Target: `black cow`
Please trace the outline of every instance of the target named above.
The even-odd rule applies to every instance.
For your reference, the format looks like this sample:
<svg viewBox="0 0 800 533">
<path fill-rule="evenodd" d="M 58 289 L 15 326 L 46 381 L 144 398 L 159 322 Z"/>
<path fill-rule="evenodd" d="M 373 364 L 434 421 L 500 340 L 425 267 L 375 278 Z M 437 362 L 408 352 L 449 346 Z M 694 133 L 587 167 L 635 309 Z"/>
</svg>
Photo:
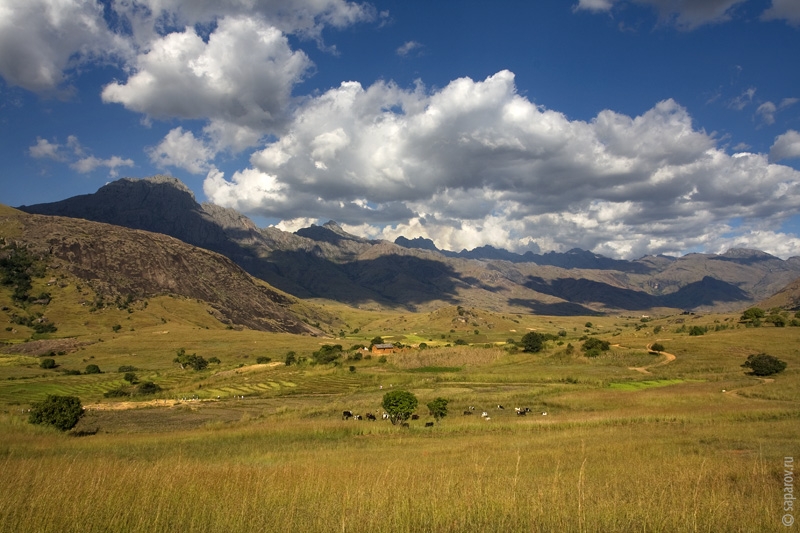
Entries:
<svg viewBox="0 0 800 533">
<path fill-rule="evenodd" d="M 342 420 L 346 420 L 352 417 L 353 417 L 353 413 L 350 411 L 348 410 L 346 410 L 342 412 Z"/>
<path fill-rule="evenodd" d="M 354 420 L 363 420 L 362 416 L 357 414 L 353 416 Z"/>
<path fill-rule="evenodd" d="M 377 419 L 375 415 L 371 413 L 367 413 L 366 416 L 367 419 L 371 421 L 376 421 Z"/>
<path fill-rule="evenodd" d="M 521 410 L 516 412 L 517 416 L 526 416 L 527 412 L 523 410 Z"/>
<path fill-rule="evenodd" d="M 466 410 L 464 412 L 463 410 L 463 415 L 471 415 L 473 414 L 472 411 Z"/>
<path fill-rule="evenodd" d="M 432 427 L 434 426 L 434 422 L 426 422 L 425 425 L 425 427 Z"/>
<path fill-rule="evenodd" d="M 419 419 L 419 415 L 415 414 L 412 414 L 411 416 L 411 420 L 417 420 Z"/>
</svg>

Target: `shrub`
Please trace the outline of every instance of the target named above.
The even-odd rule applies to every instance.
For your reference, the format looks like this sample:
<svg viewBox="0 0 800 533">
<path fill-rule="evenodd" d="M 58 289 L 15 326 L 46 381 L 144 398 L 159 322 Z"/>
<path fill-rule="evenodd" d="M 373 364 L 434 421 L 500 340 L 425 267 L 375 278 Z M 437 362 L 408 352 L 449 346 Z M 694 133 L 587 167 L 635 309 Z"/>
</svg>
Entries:
<svg viewBox="0 0 800 533">
<path fill-rule="evenodd" d="M 525 334 L 522 338 L 521 342 L 523 346 L 523 350 L 526 352 L 532 352 L 534 353 L 539 352 L 543 349 L 544 345 L 545 337 L 538 333 L 534 332 L 530 332 Z"/>
<path fill-rule="evenodd" d="M 460 339 L 455 340 L 454 345 L 459 346 L 468 345 L 468 342 L 464 340 L 459 338 Z"/>
<path fill-rule="evenodd" d="M 286 353 L 285 361 L 285 365 L 288 366 L 292 365 L 297 363 L 297 357 L 295 352 L 294 351 L 290 351 Z"/>
<path fill-rule="evenodd" d="M 655 343 L 651 345 L 651 350 L 655 352 L 661 352 L 665 349 L 663 345 L 659 343 Z"/>
<path fill-rule="evenodd" d="M 585 352 L 588 358 L 590 356 L 588 352 L 593 351 L 598 352 L 594 356 L 599 355 L 599 351 L 606 351 L 610 349 L 610 342 L 594 337 L 590 337 L 583 342 L 582 349 Z"/>
<path fill-rule="evenodd" d="M 136 390 L 136 394 L 154 394 L 161 391 L 162 389 L 160 386 L 150 381 L 146 381 L 139 384 Z"/>
<path fill-rule="evenodd" d="M 139 369 L 134 366 L 128 365 L 123 365 L 118 368 L 118 372 L 123 373 L 129 372 L 133 372 L 138 370 Z"/>
<path fill-rule="evenodd" d="M 135 384 L 138 380 L 138 378 L 136 374 L 132 372 L 128 372 L 124 374 L 123 379 L 128 382 L 132 384 Z"/>
<path fill-rule="evenodd" d="M 707 328 L 695 325 L 691 327 L 689 331 L 689 335 L 692 336 L 699 336 L 704 335 L 707 330 Z"/>
<path fill-rule="evenodd" d="M 94 364 L 90 364 L 86 366 L 84 373 L 87 374 L 97 374 L 102 373 L 98 365 Z"/>
<path fill-rule="evenodd" d="M 271 362 L 271 358 L 266 356 L 258 356 L 256 360 L 257 364 L 266 364 L 270 362 Z"/>
<path fill-rule="evenodd" d="M 387 359 L 385 355 L 381 355 L 378 359 L 378 362 L 381 363 L 386 363 L 387 361 Z"/>
<path fill-rule="evenodd" d="M 220 364 L 221 362 L 219 358 L 215 356 L 213 356 L 208 359 L 208 363 L 211 364 Z"/>
<path fill-rule="evenodd" d="M 41 360 L 39 366 L 44 369 L 52 369 L 56 367 L 56 363 L 54 359 L 50 358 L 46 358 Z"/>
<path fill-rule="evenodd" d="M 424 350 L 424 349 L 428 348 L 428 347 L 427 343 L 423 342 L 421 342 L 418 347 L 420 350 Z"/>
<path fill-rule="evenodd" d="M 74 427 L 78 422 L 83 413 L 83 408 L 78 397 L 70 396 L 48 395 L 43 402 L 33 403 L 29 417 L 29 422 L 33 424 L 50 425 L 64 431 L 68 430 Z"/>
<path fill-rule="evenodd" d="M 766 376 L 778 373 L 782 371 L 787 367 L 787 363 L 773 356 L 763 353 L 759 354 L 750 354 L 742 367 L 751 369 L 750 374 L 758 376 Z"/>
<path fill-rule="evenodd" d="M 312 353 L 312 357 L 315 362 L 319 364 L 325 364 L 330 363 L 341 357 L 343 349 L 342 345 L 333 345 L 325 344 L 318 350 Z"/>
<path fill-rule="evenodd" d="M 184 349 L 182 347 L 177 353 L 177 357 L 172 361 L 179 364 L 182 369 L 191 368 L 197 371 L 203 370 L 208 366 L 208 362 L 202 356 L 198 356 L 195 354 L 186 354 Z"/>
</svg>

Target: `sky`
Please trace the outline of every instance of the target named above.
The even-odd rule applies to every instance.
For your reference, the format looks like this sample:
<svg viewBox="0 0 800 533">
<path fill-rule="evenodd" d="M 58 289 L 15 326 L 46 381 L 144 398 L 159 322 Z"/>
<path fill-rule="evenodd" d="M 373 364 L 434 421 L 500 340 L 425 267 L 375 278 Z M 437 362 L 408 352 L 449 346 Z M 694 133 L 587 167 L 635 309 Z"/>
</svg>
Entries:
<svg viewBox="0 0 800 533">
<path fill-rule="evenodd" d="M 758 249 L 783 258 L 800 255 L 800 2 L 796 0 L 440 0 L 192 0 L 0 0 L 0 203 L 16 206 L 50 202 L 93 192 L 114 179 L 169 174 L 190 186 L 197 200 L 236 209 L 263 227 L 273 225 L 288 231 L 333 220 L 353 234 L 374 239 L 428 237 L 441 249 L 458 251 L 488 245 L 517 252 L 563 252 L 576 247 L 614 258 L 634 259 L 651 254 L 723 253 L 732 247 Z"/>
</svg>

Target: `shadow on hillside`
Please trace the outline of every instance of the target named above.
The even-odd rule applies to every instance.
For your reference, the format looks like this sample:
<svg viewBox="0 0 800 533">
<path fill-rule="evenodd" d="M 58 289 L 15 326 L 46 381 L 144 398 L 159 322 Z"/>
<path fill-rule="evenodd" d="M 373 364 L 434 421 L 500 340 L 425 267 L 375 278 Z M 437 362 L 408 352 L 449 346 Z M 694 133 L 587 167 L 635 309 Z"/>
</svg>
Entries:
<svg viewBox="0 0 800 533">
<path fill-rule="evenodd" d="M 457 303 L 456 288 L 467 285 L 457 272 L 444 263 L 403 255 L 393 255 L 381 256 L 371 260 L 361 260 L 340 264 L 300 251 L 275 251 L 268 257 L 275 275 L 262 278 L 277 288 L 301 297 L 315 297 L 331 299 L 354 305 L 372 302 L 402 306 L 412 309 L 418 305 L 435 300 L 441 300 L 450 304 Z"/>
<path fill-rule="evenodd" d="M 641 291 L 616 287 L 605 283 L 585 279 L 563 278 L 547 281 L 540 277 L 529 276 L 524 285 L 538 292 L 561 298 L 577 304 L 601 304 L 608 307 L 629 310 L 644 310 L 656 307 L 667 307 L 688 309 L 728 302 L 750 301 L 750 295 L 735 285 L 707 276 L 701 280 L 686 285 L 674 293 L 662 295 L 651 295 Z"/>
</svg>

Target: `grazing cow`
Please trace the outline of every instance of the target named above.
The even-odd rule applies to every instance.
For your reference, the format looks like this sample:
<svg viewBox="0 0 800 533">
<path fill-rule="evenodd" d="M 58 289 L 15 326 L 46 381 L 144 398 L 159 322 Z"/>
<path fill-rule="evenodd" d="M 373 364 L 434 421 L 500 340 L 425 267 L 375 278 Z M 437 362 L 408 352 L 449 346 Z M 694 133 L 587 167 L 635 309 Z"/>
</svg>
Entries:
<svg viewBox="0 0 800 533">
<path fill-rule="evenodd" d="M 408 428 L 410 427 L 409 424 L 410 423 L 404 422 L 401 425 L 401 427 Z"/>
<path fill-rule="evenodd" d="M 411 416 L 411 420 L 417 420 L 419 419 L 419 415 L 415 414 L 412 414 Z"/>
<path fill-rule="evenodd" d="M 542 416 L 547 416 L 548 413 L 546 412 L 542 412 Z"/>
<path fill-rule="evenodd" d="M 464 410 L 466 411 L 463 411 L 463 415 L 471 415 L 473 414 L 472 411 L 468 410 Z"/>
<path fill-rule="evenodd" d="M 348 410 L 346 410 L 342 412 L 342 420 L 346 420 L 352 417 L 353 417 L 353 413 L 350 411 Z"/>
<path fill-rule="evenodd" d="M 425 425 L 425 427 L 432 427 L 434 426 L 434 422 L 426 422 Z"/>
<path fill-rule="evenodd" d="M 358 414 L 357 414 L 353 416 L 354 420 L 363 420 L 362 416 Z"/>
<path fill-rule="evenodd" d="M 371 421 L 376 421 L 377 419 L 375 415 L 371 413 L 367 413 L 366 416 L 367 419 Z"/>
<path fill-rule="evenodd" d="M 501 410 L 504 409 L 504 406 L 500 405 L 499 403 L 497 406 L 497 408 Z"/>
<path fill-rule="evenodd" d="M 516 412 L 517 416 L 526 416 L 526 411 L 522 410 L 520 410 Z"/>
<path fill-rule="evenodd" d="M 388 420 L 390 417 L 391 416 L 387 413 L 385 411 L 382 415 L 382 419 L 384 420 Z"/>
<path fill-rule="evenodd" d="M 484 411 L 483 411 L 481 415 L 483 418 L 487 418 L 489 416 L 488 412 Z"/>
<path fill-rule="evenodd" d="M 472 411 L 476 410 L 475 409 L 475 407 L 473 406 L 469 406 L 469 410 Z"/>
</svg>

